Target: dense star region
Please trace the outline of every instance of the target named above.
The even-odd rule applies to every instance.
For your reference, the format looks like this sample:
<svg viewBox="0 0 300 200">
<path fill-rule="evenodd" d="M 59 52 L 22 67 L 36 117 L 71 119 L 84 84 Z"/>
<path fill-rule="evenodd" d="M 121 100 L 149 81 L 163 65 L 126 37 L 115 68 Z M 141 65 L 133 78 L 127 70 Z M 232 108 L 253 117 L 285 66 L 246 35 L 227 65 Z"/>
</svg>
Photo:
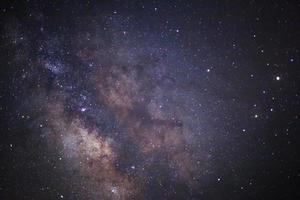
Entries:
<svg viewBox="0 0 300 200">
<path fill-rule="evenodd" d="M 1 35 L 1 48 L 0 141 L 1 164 L 0 169 L 0 199 L 52 199 L 115 200 L 144 199 L 148 200 L 171 199 L 189 200 L 208 199 L 299 199 L 300 158 L 297 149 L 299 142 L 299 88 L 300 4 L 296 1 L 243 1 L 238 3 L 229 1 L 63 1 L 28 1 L 5 1 L 0 5 Z"/>
</svg>

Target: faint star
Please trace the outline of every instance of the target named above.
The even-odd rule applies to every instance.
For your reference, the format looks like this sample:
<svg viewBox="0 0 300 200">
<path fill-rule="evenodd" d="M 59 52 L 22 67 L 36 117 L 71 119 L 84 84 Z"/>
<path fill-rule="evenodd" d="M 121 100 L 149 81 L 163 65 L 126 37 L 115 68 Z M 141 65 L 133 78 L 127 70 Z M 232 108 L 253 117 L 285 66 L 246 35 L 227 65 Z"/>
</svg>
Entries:
<svg viewBox="0 0 300 200">
<path fill-rule="evenodd" d="M 111 190 L 112 193 L 116 194 L 117 192 L 117 188 L 116 187 L 112 187 Z"/>
</svg>

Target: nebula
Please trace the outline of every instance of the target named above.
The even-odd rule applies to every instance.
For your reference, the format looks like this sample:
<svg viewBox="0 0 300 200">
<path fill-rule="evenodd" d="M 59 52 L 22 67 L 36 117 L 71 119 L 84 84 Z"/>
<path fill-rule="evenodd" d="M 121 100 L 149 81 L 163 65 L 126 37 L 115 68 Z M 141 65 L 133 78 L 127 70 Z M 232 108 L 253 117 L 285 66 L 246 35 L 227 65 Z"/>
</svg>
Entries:
<svg viewBox="0 0 300 200">
<path fill-rule="evenodd" d="M 260 199 L 299 199 L 299 190 L 295 183 L 299 176 L 298 136 L 299 130 L 299 30 L 295 29 L 299 21 L 299 3 L 287 2 L 243 1 L 239 3 L 226 1 L 137 1 L 133 0 L 93 1 L 28 1 L 4 1 L 0 11 L 1 36 L 0 41 L 0 88 L 0 151 L 2 163 L 0 167 L 0 199 L 31 199 L 135 200 Z"/>
</svg>

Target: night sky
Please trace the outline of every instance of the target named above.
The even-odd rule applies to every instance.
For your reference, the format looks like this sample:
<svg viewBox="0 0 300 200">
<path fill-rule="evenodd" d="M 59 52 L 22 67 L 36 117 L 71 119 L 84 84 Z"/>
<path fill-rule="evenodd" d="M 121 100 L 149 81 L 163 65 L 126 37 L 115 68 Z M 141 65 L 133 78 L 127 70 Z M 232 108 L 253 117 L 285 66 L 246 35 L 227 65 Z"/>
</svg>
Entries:
<svg viewBox="0 0 300 200">
<path fill-rule="evenodd" d="M 0 6 L 0 153 L 0 200 L 40 199 L 101 200 L 171 200 L 300 199 L 300 152 L 297 148 L 300 144 L 300 92 L 300 1 L 173 1 L 169 0 L 153 1 L 59 1 L 29 1 L 1 1 Z"/>
</svg>

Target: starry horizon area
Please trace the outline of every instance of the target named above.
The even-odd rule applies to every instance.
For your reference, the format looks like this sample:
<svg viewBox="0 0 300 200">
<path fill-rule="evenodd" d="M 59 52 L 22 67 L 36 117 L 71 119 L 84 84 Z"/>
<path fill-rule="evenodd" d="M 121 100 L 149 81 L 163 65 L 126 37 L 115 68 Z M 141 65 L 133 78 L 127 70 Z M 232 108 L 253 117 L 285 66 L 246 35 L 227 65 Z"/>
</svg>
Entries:
<svg viewBox="0 0 300 200">
<path fill-rule="evenodd" d="M 1 44 L 0 145 L 1 164 L 0 169 L 0 200 L 22 199 L 135 200 L 192 200 L 205 199 L 210 200 L 229 199 L 300 199 L 299 181 L 300 177 L 299 132 L 299 89 L 300 5 L 299 1 L 152 1 L 27 1 L 0 2 Z"/>
</svg>

